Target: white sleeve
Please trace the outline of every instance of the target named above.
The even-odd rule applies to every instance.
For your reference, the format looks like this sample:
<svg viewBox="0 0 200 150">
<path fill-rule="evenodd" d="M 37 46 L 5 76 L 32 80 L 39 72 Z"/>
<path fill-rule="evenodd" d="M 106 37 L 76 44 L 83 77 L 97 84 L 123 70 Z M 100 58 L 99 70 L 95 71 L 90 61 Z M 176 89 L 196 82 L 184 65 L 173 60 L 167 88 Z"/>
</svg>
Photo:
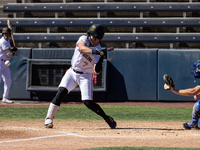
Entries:
<svg viewBox="0 0 200 150">
<path fill-rule="evenodd" d="M 10 42 L 3 41 L 2 44 L 2 50 L 7 50 L 11 48 L 11 47 L 9 43 Z"/>
<path fill-rule="evenodd" d="M 76 44 L 77 46 L 78 44 L 79 43 L 86 43 L 87 37 L 88 36 L 81 36 L 78 40 Z"/>
<path fill-rule="evenodd" d="M 6 53 L 6 55 L 10 57 L 13 56 L 13 52 L 11 51 L 11 47 L 9 42 L 5 41 L 3 41 L 2 46 L 2 51 L 3 49 Z"/>
</svg>

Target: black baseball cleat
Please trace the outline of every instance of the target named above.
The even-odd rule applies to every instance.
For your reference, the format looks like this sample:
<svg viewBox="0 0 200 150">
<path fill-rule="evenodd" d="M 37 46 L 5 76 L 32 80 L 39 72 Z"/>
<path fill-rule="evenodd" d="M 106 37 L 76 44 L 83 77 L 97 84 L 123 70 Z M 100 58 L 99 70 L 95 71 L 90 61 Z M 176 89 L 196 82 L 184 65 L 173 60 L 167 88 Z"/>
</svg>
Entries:
<svg viewBox="0 0 200 150">
<path fill-rule="evenodd" d="M 109 118 L 105 120 L 110 127 L 111 129 L 115 129 L 117 124 L 116 123 L 112 117 L 109 117 Z"/>
<path fill-rule="evenodd" d="M 186 123 L 184 123 L 183 126 L 184 128 L 190 130 L 192 128 Z"/>
</svg>

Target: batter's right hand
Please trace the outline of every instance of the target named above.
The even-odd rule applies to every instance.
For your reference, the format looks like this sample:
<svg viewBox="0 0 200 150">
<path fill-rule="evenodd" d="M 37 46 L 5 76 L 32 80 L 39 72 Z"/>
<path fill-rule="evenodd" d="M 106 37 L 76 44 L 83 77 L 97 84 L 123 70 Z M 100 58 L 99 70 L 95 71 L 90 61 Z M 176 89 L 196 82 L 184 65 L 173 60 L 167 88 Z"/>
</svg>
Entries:
<svg viewBox="0 0 200 150">
<path fill-rule="evenodd" d="M 21 53 L 18 51 L 17 51 L 12 52 L 16 55 L 14 56 L 17 56 Z"/>
</svg>

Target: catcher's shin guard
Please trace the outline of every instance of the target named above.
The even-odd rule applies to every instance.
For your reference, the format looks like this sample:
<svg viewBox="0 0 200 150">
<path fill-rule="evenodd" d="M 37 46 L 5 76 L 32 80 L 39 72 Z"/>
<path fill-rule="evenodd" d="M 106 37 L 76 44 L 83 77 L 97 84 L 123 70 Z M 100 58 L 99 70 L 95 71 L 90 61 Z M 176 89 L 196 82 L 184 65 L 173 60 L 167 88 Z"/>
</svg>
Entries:
<svg viewBox="0 0 200 150">
<path fill-rule="evenodd" d="M 50 103 L 46 118 L 45 117 L 45 122 L 44 126 L 47 128 L 52 128 L 53 126 L 53 119 L 59 108 L 60 107 L 52 103 Z"/>
<path fill-rule="evenodd" d="M 196 102 L 193 107 L 192 116 L 191 126 L 195 128 L 198 128 L 199 124 L 200 110 L 200 100 Z"/>
</svg>

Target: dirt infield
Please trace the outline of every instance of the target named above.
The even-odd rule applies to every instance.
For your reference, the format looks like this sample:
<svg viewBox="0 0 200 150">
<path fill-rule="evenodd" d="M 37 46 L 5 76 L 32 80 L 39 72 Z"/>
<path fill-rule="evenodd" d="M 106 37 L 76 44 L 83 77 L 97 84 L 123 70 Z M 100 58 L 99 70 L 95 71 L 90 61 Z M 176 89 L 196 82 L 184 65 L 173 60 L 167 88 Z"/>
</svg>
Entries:
<svg viewBox="0 0 200 150">
<path fill-rule="evenodd" d="M 117 129 L 110 129 L 107 124 L 103 121 L 54 121 L 54 129 L 47 129 L 43 127 L 44 121 L 0 121 L 0 149 L 5 150 L 33 150 L 37 149 L 41 150 L 45 149 L 70 150 L 75 150 L 83 148 L 101 147 L 122 146 L 141 146 L 164 147 L 171 147 L 194 148 L 199 148 L 200 134 L 200 130 L 184 130 L 182 127 L 183 122 L 151 122 L 145 121 L 141 122 L 137 121 L 117 121 L 116 119 L 117 123 Z M 107 103 L 105 105 L 117 105 L 148 106 L 164 107 L 168 107 L 171 105 L 174 107 L 192 107 L 194 103 L 171 103 L 145 102 L 131 103 L 125 102 L 127 103 Z M 39 105 L 37 102 L 17 102 L 16 100 L 15 104 L 0 104 L 0 107 L 19 106 L 28 106 Z M 79 105 L 82 103 L 70 103 L 68 105 Z M 42 102 L 41 105 L 48 105 L 48 102 Z M 104 105 L 105 103 L 100 103 L 100 105 Z M 68 104 L 61 104 L 66 105 Z"/>
</svg>

